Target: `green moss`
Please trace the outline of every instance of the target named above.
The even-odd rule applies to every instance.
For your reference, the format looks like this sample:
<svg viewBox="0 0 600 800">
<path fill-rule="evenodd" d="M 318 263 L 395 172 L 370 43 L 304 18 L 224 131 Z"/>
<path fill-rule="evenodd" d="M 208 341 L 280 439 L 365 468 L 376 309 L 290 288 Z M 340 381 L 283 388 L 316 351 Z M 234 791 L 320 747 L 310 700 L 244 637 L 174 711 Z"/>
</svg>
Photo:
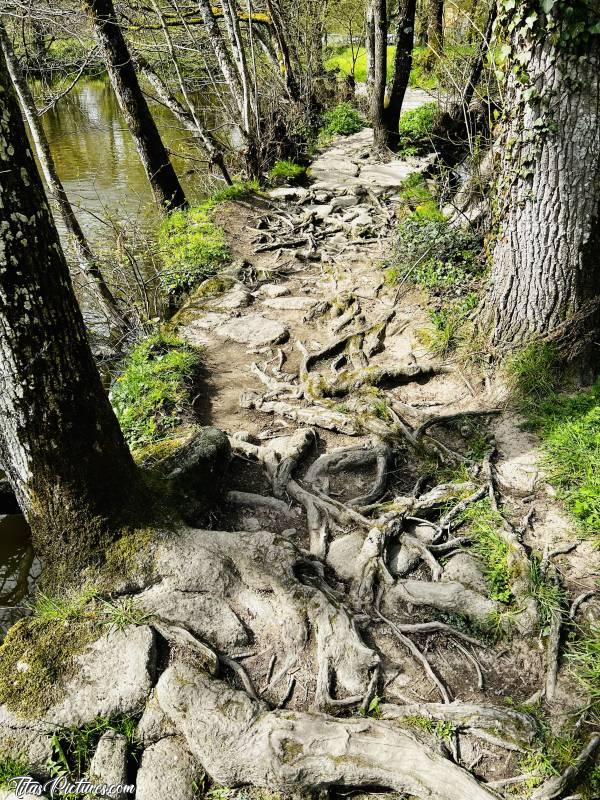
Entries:
<svg viewBox="0 0 600 800">
<path fill-rule="evenodd" d="M 189 441 L 191 437 L 197 429 L 195 426 L 181 426 L 174 431 L 172 435 L 167 438 L 152 443 L 133 451 L 133 455 L 137 464 L 144 467 L 152 467 L 157 463 L 173 455 L 185 444 Z"/>
<path fill-rule="evenodd" d="M 198 379 L 201 366 L 200 351 L 173 335 L 155 334 L 140 341 L 125 360 L 121 373 L 113 383 L 110 392 L 110 399 L 126 439 L 132 448 L 137 449 L 167 438 L 192 415 L 190 394 Z"/>
<path fill-rule="evenodd" d="M 103 633 L 97 621 L 88 618 L 72 619 L 66 623 L 59 619 L 47 620 L 34 616 L 18 621 L 8 632 L 0 650 L 0 704 L 4 704 L 17 715 L 25 717 L 41 717 L 53 703 L 60 699 L 60 684 L 72 667 L 75 657 Z"/>
<path fill-rule="evenodd" d="M 300 742 L 289 739 L 283 739 L 281 743 L 283 754 L 283 761 L 286 762 L 294 761 L 297 757 L 302 755 L 304 751 L 304 747 Z"/>
<path fill-rule="evenodd" d="M 104 556 L 104 561 L 98 573 L 98 583 L 106 588 L 131 578 L 146 576 L 151 578 L 153 571 L 154 557 L 153 548 L 157 535 L 156 530 L 152 528 L 143 528 L 135 530 L 127 531 L 118 539 L 107 547 Z"/>
<path fill-rule="evenodd" d="M 222 294 L 230 289 L 235 285 L 235 281 L 231 278 L 217 275 L 202 282 L 202 284 L 195 290 L 190 298 L 190 305 L 193 304 L 194 300 L 210 296 L 214 296 Z"/>
</svg>

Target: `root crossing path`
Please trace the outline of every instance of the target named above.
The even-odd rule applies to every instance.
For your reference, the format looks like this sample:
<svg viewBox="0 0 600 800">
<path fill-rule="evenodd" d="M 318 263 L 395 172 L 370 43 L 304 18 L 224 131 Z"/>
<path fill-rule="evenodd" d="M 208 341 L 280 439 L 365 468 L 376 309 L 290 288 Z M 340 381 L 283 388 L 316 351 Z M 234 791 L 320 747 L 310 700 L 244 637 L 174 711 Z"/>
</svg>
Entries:
<svg viewBox="0 0 600 800">
<path fill-rule="evenodd" d="M 593 737 L 569 775 L 538 782 L 533 796 L 520 761 L 539 742 L 540 722 L 532 706 L 559 727 L 583 701 L 562 658 L 567 597 L 584 597 L 573 614 L 589 613 L 597 558 L 577 538 L 544 484 L 534 438 L 519 429 L 512 412 L 503 410 L 500 388 L 475 369 L 431 358 L 418 339 L 428 320 L 427 298 L 412 288 L 384 286 L 381 263 L 390 254 L 399 183 L 424 162 L 374 163 L 369 156 L 370 130 L 337 142 L 313 163 L 311 187 L 274 190 L 269 198 L 229 204 L 219 212 L 236 260 L 229 272 L 194 295 L 175 320 L 181 335 L 205 348 L 208 382 L 195 404 L 199 420 L 227 432 L 233 452 L 226 497 L 202 530 L 186 529 L 155 541 L 151 570 L 123 585 L 123 595 L 134 593 L 139 625 L 88 647 L 65 688 L 66 700 L 54 704 L 35 724 L 0 708 L 10 740 L 45 762 L 48 726 L 80 725 L 98 716 L 143 711 L 137 730 L 144 747 L 137 772 L 137 800 L 169 796 L 192 800 L 198 771 L 204 769 L 215 783 L 231 788 L 249 785 L 291 792 L 395 792 L 396 796 L 448 800 L 485 800 L 505 796 L 564 797 L 599 744 Z M 565 600 L 547 615 L 534 586 L 561 584 Z M 96 775 L 123 752 L 104 742 L 113 758 L 93 764 Z"/>
</svg>

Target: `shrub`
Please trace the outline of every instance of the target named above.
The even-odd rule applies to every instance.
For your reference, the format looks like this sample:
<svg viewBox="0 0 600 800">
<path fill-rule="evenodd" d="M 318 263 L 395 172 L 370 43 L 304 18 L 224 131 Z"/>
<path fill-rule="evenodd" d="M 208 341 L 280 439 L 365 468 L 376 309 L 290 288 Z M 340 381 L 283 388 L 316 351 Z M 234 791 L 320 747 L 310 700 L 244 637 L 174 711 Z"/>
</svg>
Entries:
<svg viewBox="0 0 600 800">
<path fill-rule="evenodd" d="M 276 162 L 269 172 L 269 178 L 274 182 L 283 182 L 296 183 L 302 180 L 306 175 L 306 167 L 289 160 L 281 160 Z"/>
<path fill-rule="evenodd" d="M 425 104 L 407 112 L 401 116 L 399 128 L 400 138 L 399 153 L 403 155 L 419 155 L 427 153 L 434 149 L 433 145 L 432 136 L 438 113 L 438 106 L 436 102 Z"/>
<path fill-rule="evenodd" d="M 114 382 L 110 391 L 110 398 L 125 437 L 132 448 L 138 448 L 164 439 L 190 415 L 190 391 L 198 377 L 201 365 L 200 352 L 176 337 L 157 334 L 145 338 L 137 344 L 126 359 L 121 373 Z"/>
<path fill-rule="evenodd" d="M 322 134 L 326 137 L 331 137 L 337 135 L 341 135 L 345 136 L 353 134 L 361 130 L 365 127 L 365 123 L 359 112 L 349 102 L 342 102 L 332 109 L 326 112 L 323 116 L 323 121 Z"/>
<path fill-rule="evenodd" d="M 451 226 L 436 208 L 427 203 L 419 206 L 408 218 L 399 225 L 394 244 L 393 263 L 387 265 L 393 269 L 396 282 L 403 280 L 431 289 L 464 285 L 478 272 L 477 255 L 480 247 L 478 238 L 470 231 Z M 388 271 L 386 280 L 390 281 L 394 278 Z"/>
</svg>

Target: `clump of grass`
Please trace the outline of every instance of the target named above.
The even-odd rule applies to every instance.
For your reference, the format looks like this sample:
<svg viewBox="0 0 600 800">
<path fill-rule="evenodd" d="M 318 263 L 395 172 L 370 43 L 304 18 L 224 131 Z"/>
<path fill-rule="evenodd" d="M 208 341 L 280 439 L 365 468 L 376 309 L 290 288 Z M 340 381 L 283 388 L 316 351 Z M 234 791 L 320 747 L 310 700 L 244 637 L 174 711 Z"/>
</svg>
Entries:
<svg viewBox="0 0 600 800">
<path fill-rule="evenodd" d="M 147 614 L 139 605 L 134 598 L 129 596 L 121 599 L 114 603 L 106 601 L 102 601 L 102 606 L 105 616 L 104 623 L 108 626 L 111 631 L 122 631 L 131 626 L 141 626 L 146 624 L 151 620 L 151 615 Z"/>
<path fill-rule="evenodd" d="M 590 625 L 588 629 L 582 631 L 582 636 L 571 646 L 568 657 L 572 670 L 576 678 L 588 695 L 594 722 L 600 725 L 600 623 L 595 622 Z"/>
<path fill-rule="evenodd" d="M 127 756 L 137 760 L 141 751 L 141 744 L 137 737 L 136 731 L 138 719 L 130 716 L 119 715 L 114 717 L 98 717 L 92 722 L 81 727 L 72 726 L 62 727 L 53 733 L 51 740 L 53 754 L 49 767 L 50 773 L 54 776 L 65 776 L 78 778 L 88 773 L 92 759 L 100 739 L 104 734 L 110 731 L 124 736 L 127 744 Z"/>
<path fill-rule="evenodd" d="M 551 395 L 556 391 L 559 385 L 559 375 L 556 348 L 549 343 L 532 343 L 506 361 L 505 370 L 513 392 L 521 404 L 526 407 L 530 403 L 534 403 Z"/>
<path fill-rule="evenodd" d="M 564 593 L 559 585 L 548 580 L 542 571 L 540 558 L 534 554 L 529 560 L 529 574 L 530 594 L 536 601 L 543 635 L 548 634 L 551 623 L 559 615 L 565 598 Z"/>
<path fill-rule="evenodd" d="M 471 294 L 460 301 L 429 312 L 430 327 L 418 330 L 418 335 L 420 340 L 431 353 L 439 357 L 446 357 L 456 350 L 460 343 L 464 341 L 469 331 L 468 316 L 477 302 L 477 295 Z M 487 442 L 479 442 L 479 449 L 484 448 L 484 454 L 487 449 Z M 475 442 L 471 442 L 471 447 L 475 447 Z M 477 449 L 473 456 L 477 457 Z"/>
<path fill-rule="evenodd" d="M 511 588 L 511 572 L 509 564 L 509 546 L 503 538 L 497 532 L 504 522 L 502 516 L 492 508 L 489 498 L 485 498 L 468 506 L 460 518 L 467 524 L 466 533 L 472 541 L 471 550 L 482 562 L 486 579 L 490 588 L 490 598 L 508 605 L 513 599 Z"/>
<path fill-rule="evenodd" d="M 110 391 L 110 398 L 125 437 L 132 448 L 139 448 L 166 438 L 191 415 L 191 403 L 190 392 L 198 377 L 201 365 L 201 353 L 177 337 L 159 333 L 141 340 L 127 357 L 120 375 L 115 380 Z"/>
<path fill-rule="evenodd" d="M 432 136 L 439 112 L 438 104 L 432 101 L 402 114 L 399 125 L 400 141 L 398 150 L 399 154 L 406 156 L 421 155 L 430 152 L 434 149 L 434 145 Z"/>
<path fill-rule="evenodd" d="M 538 433 L 541 438 L 543 451 L 543 463 L 549 481 L 557 487 L 568 509 L 578 522 L 583 533 L 592 537 L 600 546 L 600 380 L 589 390 L 580 392 L 573 396 L 552 394 L 526 406 L 528 427 Z"/>
<path fill-rule="evenodd" d="M 323 114 L 323 125 L 321 129 L 321 136 L 326 141 L 337 135 L 347 136 L 356 133 L 365 127 L 365 123 L 360 113 L 349 102 L 343 102 Z"/>
<path fill-rule="evenodd" d="M 22 758 L 5 757 L 0 759 L 0 788 L 10 787 L 12 779 L 15 778 L 29 775 L 30 769 L 26 760 Z"/>
<path fill-rule="evenodd" d="M 257 180 L 250 180 L 252 181 L 235 182 L 231 185 L 215 191 L 211 195 L 209 201 L 212 207 L 217 204 L 224 202 L 245 199 L 250 197 L 260 191 L 260 187 Z"/>
<path fill-rule="evenodd" d="M 572 765 L 582 749 L 584 742 L 569 732 L 556 734 L 545 728 L 536 747 L 521 758 L 519 764 L 521 771 L 529 776 L 524 786 L 529 790 L 536 788 L 550 778 L 559 775 L 568 767 Z M 571 787 L 577 796 L 584 800 L 595 800 L 599 795 L 595 792 L 600 786 L 600 769 L 592 767 L 583 774 L 577 786 Z"/>
<path fill-rule="evenodd" d="M 212 212 L 219 202 L 237 199 L 247 196 L 252 190 L 245 184 L 235 184 L 216 193 L 210 198 L 202 203 L 188 209 L 172 212 L 162 223 L 158 232 L 158 249 L 165 267 L 160 276 L 161 287 L 170 294 L 190 291 L 197 283 L 216 274 L 219 268 L 230 261 L 230 252 L 224 230 L 212 222 Z"/>
<path fill-rule="evenodd" d="M 388 282 L 406 282 L 439 292 L 451 288 L 455 291 L 467 286 L 479 271 L 478 256 L 480 245 L 478 238 L 470 231 L 452 226 L 429 200 L 426 204 L 418 205 L 413 213 L 398 225 L 393 247 L 393 256 L 387 263 L 386 278 Z"/>
<path fill-rule="evenodd" d="M 293 161 L 287 160 L 278 160 L 274 165 L 269 172 L 269 179 L 275 183 L 282 183 L 284 182 L 296 184 L 302 181 L 306 176 L 307 168 Z"/>
</svg>

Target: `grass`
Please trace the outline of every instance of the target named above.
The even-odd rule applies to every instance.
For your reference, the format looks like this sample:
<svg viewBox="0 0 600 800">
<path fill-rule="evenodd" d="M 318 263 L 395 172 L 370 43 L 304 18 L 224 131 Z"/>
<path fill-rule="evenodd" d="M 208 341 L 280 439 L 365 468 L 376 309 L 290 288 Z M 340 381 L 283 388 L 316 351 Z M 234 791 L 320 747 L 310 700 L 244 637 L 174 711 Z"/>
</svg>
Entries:
<svg viewBox="0 0 600 800">
<path fill-rule="evenodd" d="M 429 52 L 427 48 L 414 48 L 413 53 L 413 64 L 409 81 L 410 86 L 431 90 L 436 88 L 438 84 L 438 77 L 427 67 L 427 56 Z M 343 76 L 351 75 L 353 71 L 352 50 L 349 46 L 332 48 L 331 55 L 326 59 L 325 67 L 328 71 L 338 69 Z M 366 51 L 364 47 L 354 49 L 358 53 L 354 69 L 354 77 L 357 83 L 366 83 Z M 387 81 L 391 79 L 393 71 L 393 63 L 395 52 L 395 46 L 387 46 Z"/>
<path fill-rule="evenodd" d="M 491 599 L 507 604 L 511 602 L 513 598 L 510 587 L 512 577 L 509 562 L 509 546 L 497 532 L 498 528 L 503 525 L 503 517 L 493 509 L 488 498 L 485 498 L 468 506 L 461 516 L 462 521 L 466 522 L 466 533 L 472 540 L 471 550 L 482 562 L 484 569 L 484 573 L 490 589 L 489 595 Z"/>
<path fill-rule="evenodd" d="M 520 403 L 525 407 L 529 404 L 548 397 L 558 389 L 559 383 L 559 376 L 556 350 L 552 345 L 544 343 L 531 343 L 518 353 L 509 358 L 505 365 L 505 371 L 512 391 Z"/>
<path fill-rule="evenodd" d="M 536 600 L 539 615 L 542 634 L 547 634 L 552 621 L 561 613 L 561 608 L 564 602 L 565 596 L 559 585 L 548 580 L 542 572 L 540 558 L 534 554 L 530 557 L 529 568 L 530 595 Z"/>
<path fill-rule="evenodd" d="M 444 306 L 438 310 L 429 311 L 430 327 L 421 329 L 417 332 L 421 343 L 433 354 L 442 358 L 446 357 L 455 351 L 461 343 L 465 342 L 472 330 L 472 326 L 468 321 L 469 314 L 476 307 L 478 300 L 477 295 L 470 293 L 460 300 Z M 473 439 L 470 443 L 472 457 L 480 460 L 479 451 L 483 450 L 483 455 L 488 450 L 487 441 L 483 438 L 477 441 Z"/>
<path fill-rule="evenodd" d="M 584 746 L 584 741 L 567 732 L 556 734 L 545 728 L 537 746 L 521 758 L 519 764 L 520 770 L 529 777 L 524 784 L 525 788 L 531 791 L 550 778 L 559 775 L 568 767 L 572 765 Z M 600 766 L 592 767 L 582 775 L 578 785 L 570 787 L 573 795 L 585 800 L 594 800 L 599 797 L 600 785 Z"/>
<path fill-rule="evenodd" d="M 400 142 L 398 150 L 398 155 L 413 156 L 425 154 L 434 150 L 433 133 L 439 111 L 437 103 L 433 102 L 424 104 L 401 115 L 399 127 L 400 137 Z"/>
<path fill-rule="evenodd" d="M 110 391 L 110 398 L 125 437 L 132 448 L 140 448 L 165 439 L 191 415 L 190 391 L 197 380 L 201 364 L 200 352 L 177 337 L 158 333 L 145 338 L 135 346 L 125 361 L 121 373 L 114 382 Z"/>
<path fill-rule="evenodd" d="M 269 179 L 275 183 L 297 183 L 303 180 L 306 176 L 307 168 L 290 160 L 281 160 L 276 162 L 269 172 Z"/>
<path fill-rule="evenodd" d="M 134 598 L 129 596 L 121 599 L 114 604 L 107 601 L 102 601 L 102 606 L 105 616 L 104 623 L 109 626 L 110 631 L 122 631 L 131 626 L 139 626 L 147 624 L 150 620 L 151 616 L 142 610 Z"/>
<path fill-rule="evenodd" d="M 13 778 L 25 776 L 29 775 L 30 768 L 24 758 L 18 758 L 6 757 L 0 759 L 0 788 L 9 787 Z"/>
<path fill-rule="evenodd" d="M 527 427 L 540 435 L 543 452 L 543 464 L 548 480 L 558 488 L 560 495 L 569 511 L 577 521 L 582 533 L 591 538 L 600 548 L 600 380 L 589 390 L 581 391 L 574 395 L 562 395 L 553 393 L 557 381 L 542 374 L 542 380 L 547 387 L 547 395 L 538 394 L 537 388 L 531 390 L 523 407 L 528 420 Z M 531 387 L 535 382 L 534 374 L 527 372 L 519 377 L 526 387 Z M 528 364 L 535 363 L 536 358 L 528 356 Z M 545 357 L 541 362 L 546 368 L 549 361 Z"/>
<path fill-rule="evenodd" d="M 107 732 L 112 731 L 123 736 L 127 742 L 128 756 L 137 760 L 141 751 L 141 744 L 136 736 L 137 719 L 126 715 L 121 715 L 113 717 L 97 717 L 93 722 L 81 727 L 63 727 L 54 732 L 51 738 L 53 754 L 51 763 L 49 767 L 51 774 L 55 777 L 61 776 L 80 777 L 87 774 L 94 754 L 100 738 Z"/>
<path fill-rule="evenodd" d="M 573 673 L 580 684 L 588 695 L 594 723 L 600 725 L 600 623 L 595 622 L 590 625 L 589 629 L 584 631 L 582 637 L 573 643 L 568 654 L 568 659 Z"/>
</svg>

